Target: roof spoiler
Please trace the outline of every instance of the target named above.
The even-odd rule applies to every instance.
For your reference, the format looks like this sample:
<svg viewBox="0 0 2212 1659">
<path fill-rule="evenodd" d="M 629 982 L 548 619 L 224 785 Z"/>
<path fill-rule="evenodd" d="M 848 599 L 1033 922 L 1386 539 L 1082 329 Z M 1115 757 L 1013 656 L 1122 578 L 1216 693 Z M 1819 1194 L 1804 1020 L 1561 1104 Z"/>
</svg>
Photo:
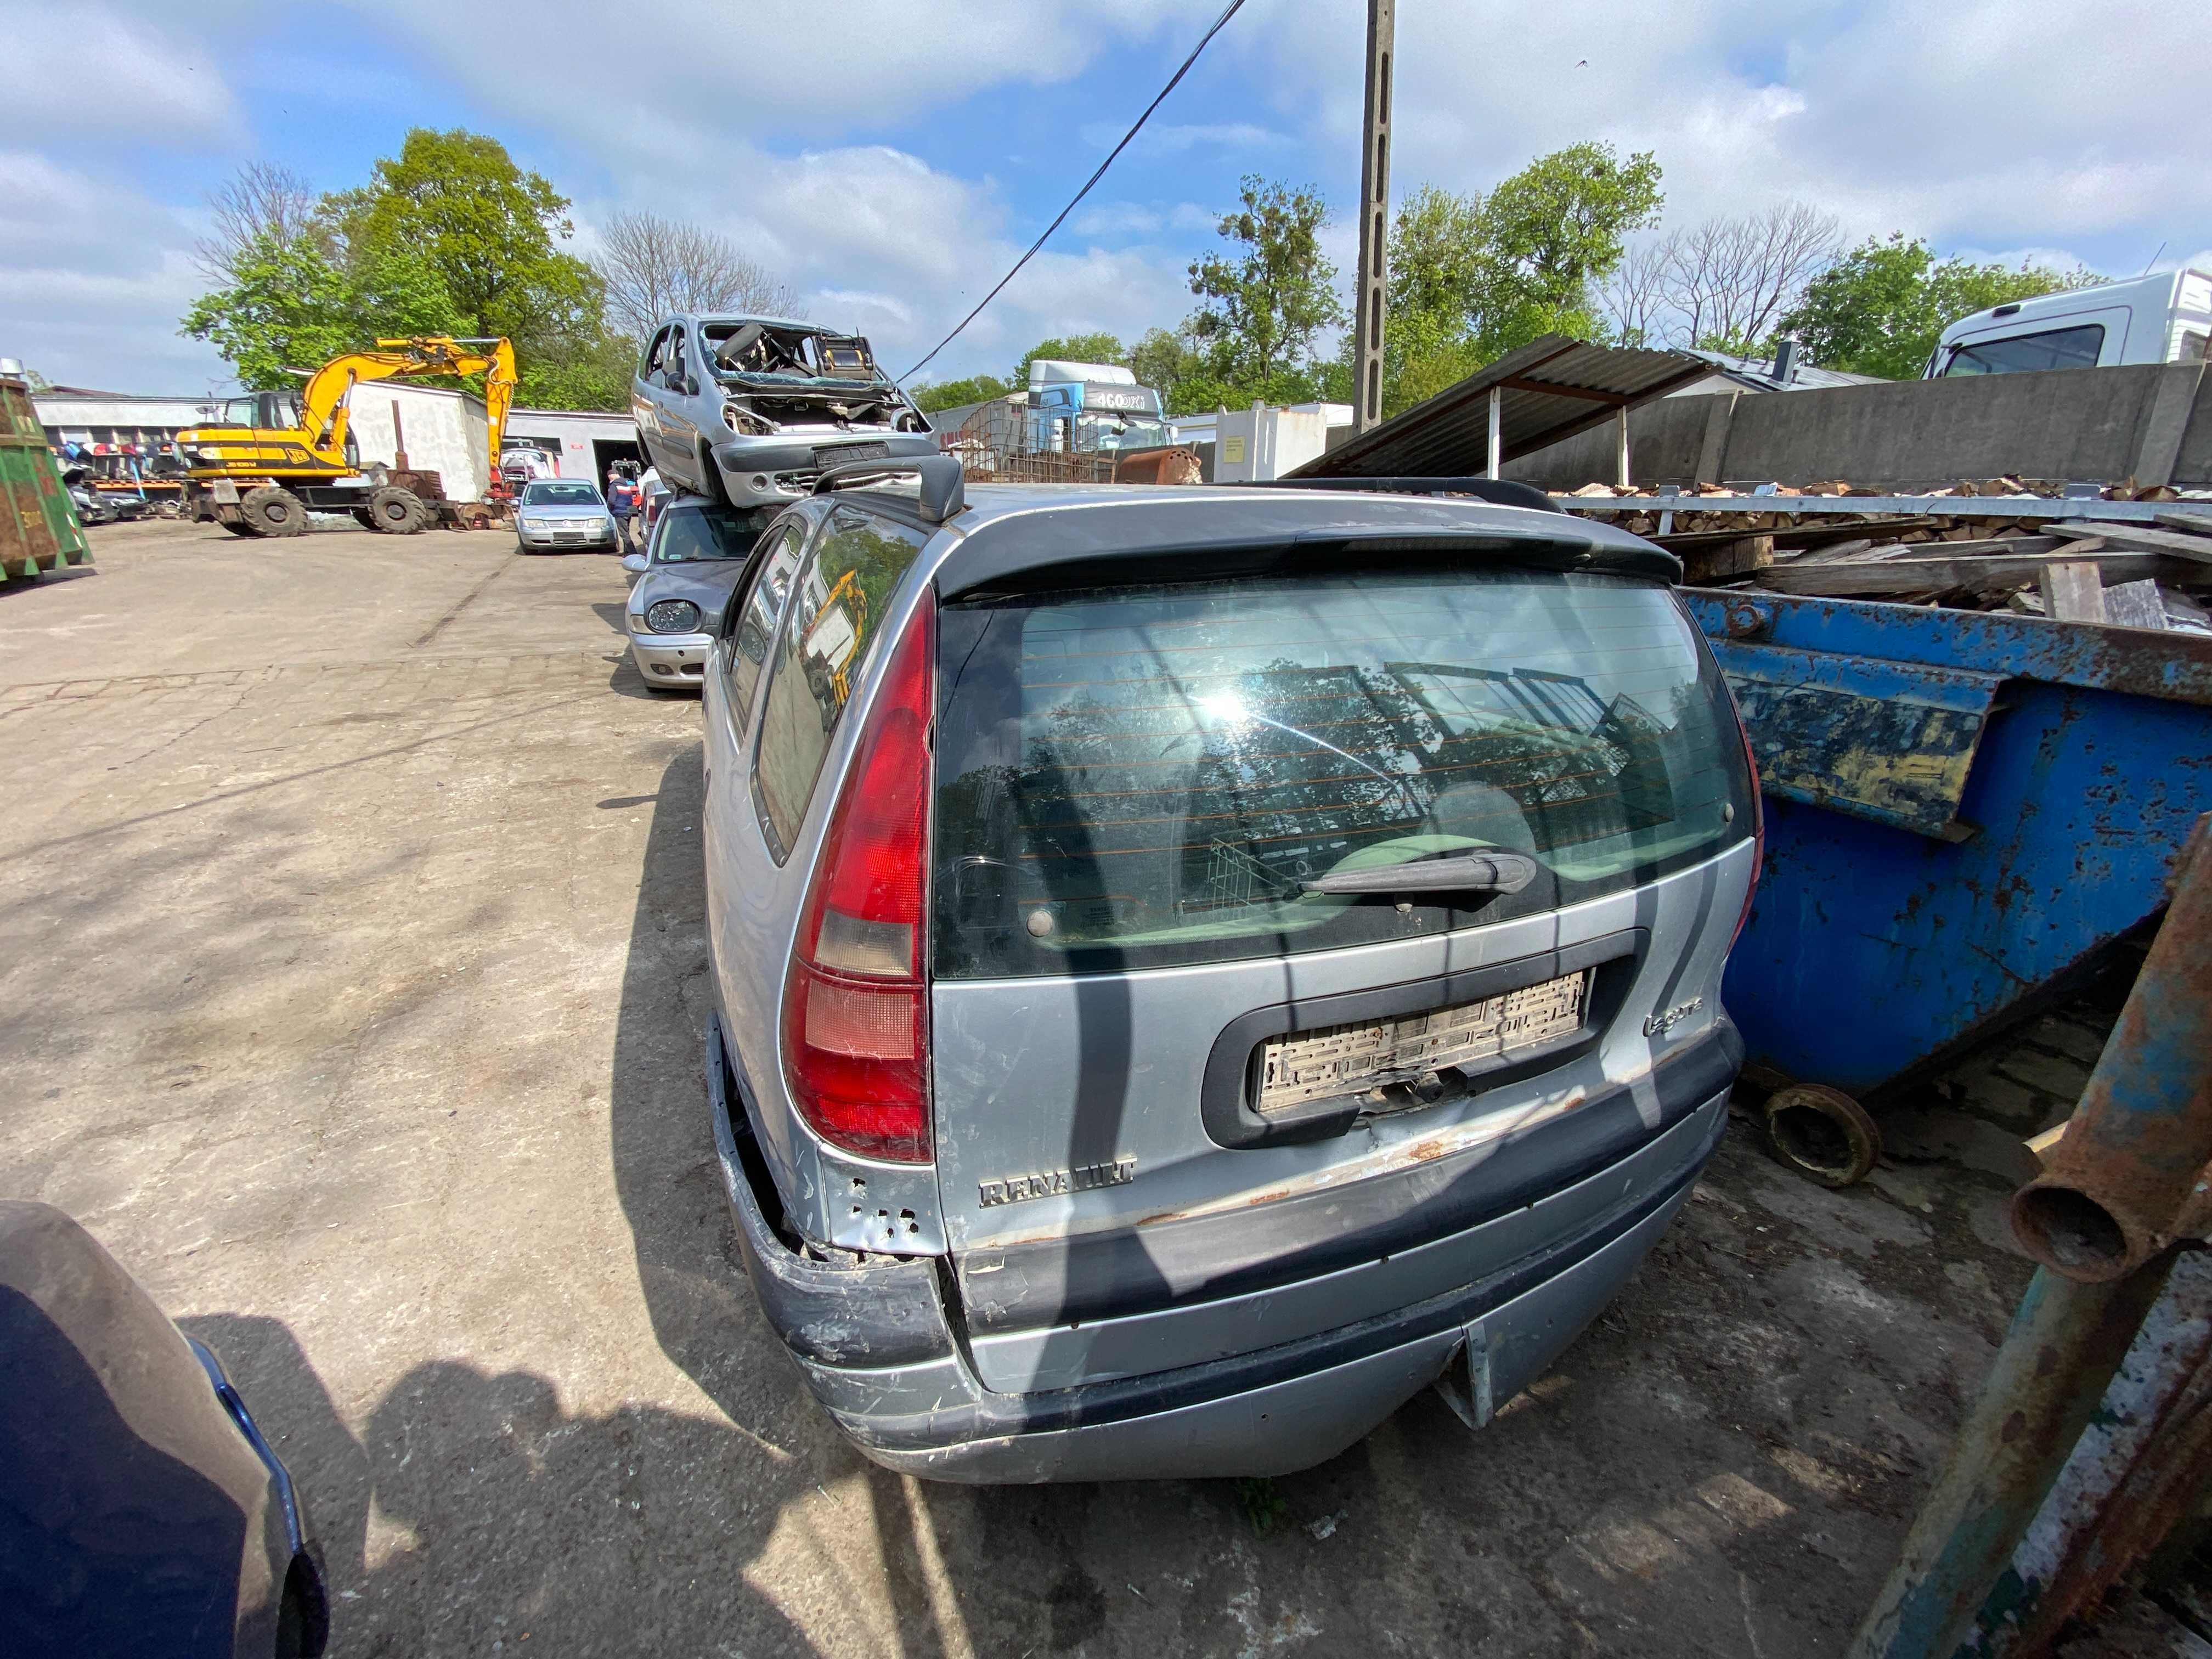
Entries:
<svg viewBox="0 0 2212 1659">
<path fill-rule="evenodd" d="M 941 455 L 901 459 L 869 459 L 844 462 L 823 469 L 815 480 L 814 495 L 831 494 L 840 488 L 910 473 L 918 477 L 918 502 L 921 516 L 932 524 L 942 524 L 964 510 L 964 470 L 958 458 Z"/>
<path fill-rule="evenodd" d="M 1468 495 L 1492 504 L 1554 512 L 1565 512 L 1541 490 L 1526 483 L 1479 476 L 1462 477 L 1393 476 L 1368 477 L 1282 477 L 1255 482 L 1251 487 L 1374 492 L 1423 495 Z"/>
</svg>

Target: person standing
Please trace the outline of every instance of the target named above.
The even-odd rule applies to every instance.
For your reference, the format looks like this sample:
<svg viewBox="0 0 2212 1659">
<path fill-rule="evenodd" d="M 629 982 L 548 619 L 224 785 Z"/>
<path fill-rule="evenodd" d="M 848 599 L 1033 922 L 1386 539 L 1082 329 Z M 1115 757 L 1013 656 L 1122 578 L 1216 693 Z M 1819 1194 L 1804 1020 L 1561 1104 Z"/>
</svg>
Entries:
<svg viewBox="0 0 2212 1659">
<path fill-rule="evenodd" d="M 639 490 L 635 481 L 624 471 L 617 471 L 610 477 L 607 491 L 608 507 L 615 520 L 623 551 L 625 555 L 636 550 L 632 538 L 631 526 L 639 507 Z"/>
</svg>

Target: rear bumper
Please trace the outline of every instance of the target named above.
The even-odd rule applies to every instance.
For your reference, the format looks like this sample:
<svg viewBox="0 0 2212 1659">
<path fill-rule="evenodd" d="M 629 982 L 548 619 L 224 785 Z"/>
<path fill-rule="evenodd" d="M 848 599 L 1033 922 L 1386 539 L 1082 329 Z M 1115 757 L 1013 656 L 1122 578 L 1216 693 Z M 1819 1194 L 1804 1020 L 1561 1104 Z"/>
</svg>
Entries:
<svg viewBox="0 0 2212 1659">
<path fill-rule="evenodd" d="M 1445 1293 L 1303 1339 L 1172 1370 L 1026 1394 L 994 1393 L 981 1386 L 947 1315 L 937 1262 L 924 1258 L 868 1267 L 804 1257 L 772 1227 L 763 1200 L 775 1202 L 764 1169 L 737 1138 L 743 1121 L 717 1020 L 709 1020 L 707 1066 L 714 1133 L 747 1268 L 765 1312 L 819 1401 L 866 1455 L 889 1468 L 931 1478 L 978 1483 L 1275 1474 L 1326 1462 L 1364 1436 L 1414 1394 L 1465 1361 L 1462 1413 L 1477 1424 L 1537 1376 L 1616 1292 L 1679 1207 L 1726 1127 L 1725 1086 L 1612 1165 L 1571 1185 L 1607 1194 L 1603 1207 L 1579 1206 L 1580 1224 L 1509 1261 L 1486 1260 L 1477 1227 L 1468 1229 L 1468 1280 Z"/>
</svg>

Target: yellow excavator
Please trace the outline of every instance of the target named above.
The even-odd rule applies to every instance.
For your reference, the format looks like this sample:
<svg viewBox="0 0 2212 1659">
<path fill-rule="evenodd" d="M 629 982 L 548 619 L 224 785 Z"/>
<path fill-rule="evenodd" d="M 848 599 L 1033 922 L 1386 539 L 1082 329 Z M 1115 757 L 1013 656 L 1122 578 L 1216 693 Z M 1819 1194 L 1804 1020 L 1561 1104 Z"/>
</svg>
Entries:
<svg viewBox="0 0 2212 1659">
<path fill-rule="evenodd" d="M 484 375 L 490 465 L 496 471 L 505 422 L 517 386 L 514 351 L 508 339 L 466 339 L 440 336 L 377 340 L 374 350 L 340 355 L 312 374 L 298 393 L 265 392 L 229 400 L 221 422 L 183 431 L 177 439 L 185 461 L 188 515 L 216 522 L 240 536 L 279 537 L 307 533 L 310 511 L 349 512 L 369 529 L 392 534 L 416 534 L 434 520 L 434 508 L 401 478 L 363 474 L 349 427 L 349 395 L 357 385 L 388 379 Z"/>
</svg>

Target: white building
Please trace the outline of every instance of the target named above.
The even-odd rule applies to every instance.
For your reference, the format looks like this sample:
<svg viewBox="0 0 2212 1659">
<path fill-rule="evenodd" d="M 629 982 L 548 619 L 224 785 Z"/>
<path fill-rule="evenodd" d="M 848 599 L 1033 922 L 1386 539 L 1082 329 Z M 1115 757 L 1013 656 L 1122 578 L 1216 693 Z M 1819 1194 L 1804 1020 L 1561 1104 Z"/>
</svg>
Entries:
<svg viewBox="0 0 2212 1659">
<path fill-rule="evenodd" d="M 1207 464 L 1206 482 L 1220 483 L 1268 482 L 1322 454 L 1331 446 L 1332 434 L 1339 441 L 1351 431 L 1354 410 L 1349 404 L 1314 402 L 1288 406 L 1272 406 L 1257 403 L 1248 408 L 1172 417 L 1167 422 L 1176 441 L 1196 448 Z"/>
<path fill-rule="evenodd" d="M 588 478 L 604 487 L 609 469 L 616 460 L 633 460 L 642 471 L 645 462 L 633 418 L 628 411 L 558 411 L 516 407 L 510 410 L 505 440 L 508 447 L 531 444 L 543 450 L 554 460 L 556 476 Z"/>
</svg>

